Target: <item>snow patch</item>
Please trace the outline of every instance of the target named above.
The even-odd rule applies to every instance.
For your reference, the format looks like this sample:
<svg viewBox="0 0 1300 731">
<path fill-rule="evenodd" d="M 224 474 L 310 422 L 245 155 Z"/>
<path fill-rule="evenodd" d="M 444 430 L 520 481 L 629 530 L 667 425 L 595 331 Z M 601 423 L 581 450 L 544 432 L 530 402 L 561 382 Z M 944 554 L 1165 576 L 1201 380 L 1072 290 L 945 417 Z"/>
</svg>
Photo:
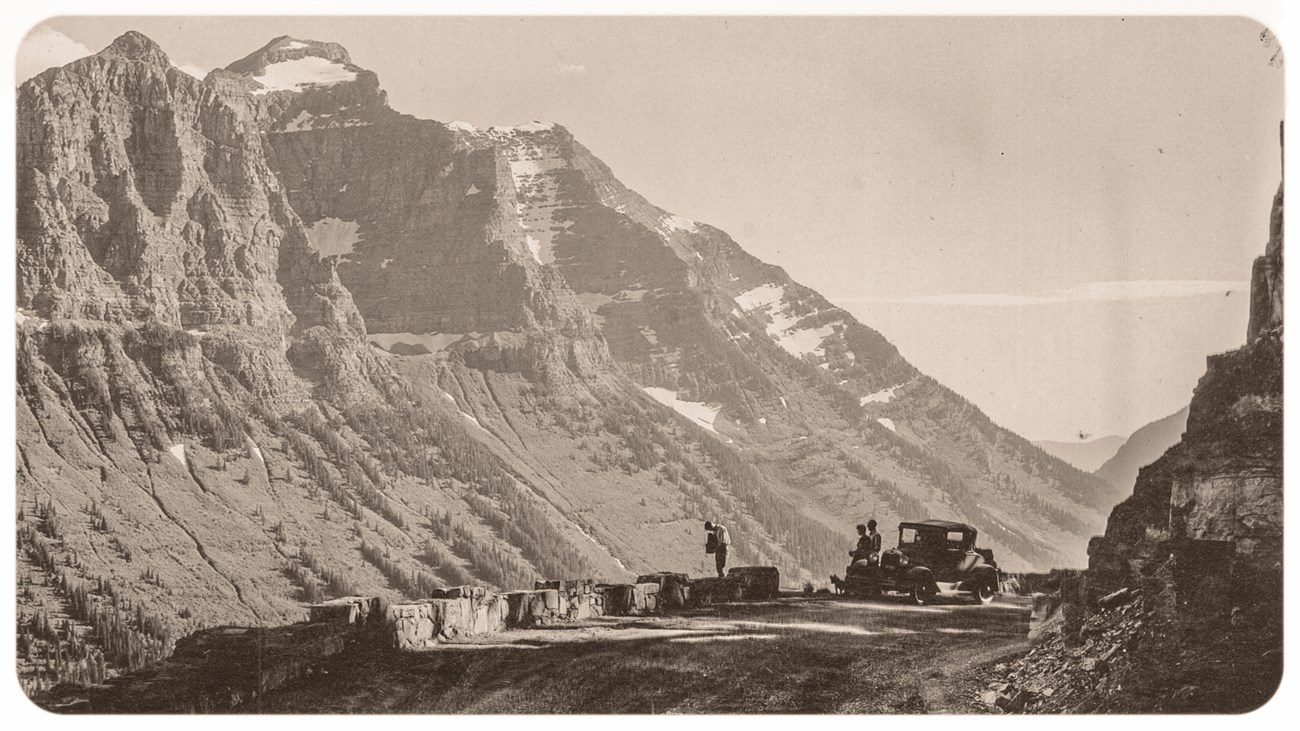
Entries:
<svg viewBox="0 0 1300 731">
<path fill-rule="evenodd" d="M 662 219 L 664 224 L 670 228 L 679 231 L 693 233 L 698 232 L 697 223 L 691 220 L 674 214 L 669 214 Z"/>
<path fill-rule="evenodd" d="M 347 221 L 330 217 L 318 220 L 307 229 L 308 236 L 313 246 L 321 256 L 344 256 L 353 252 L 355 244 L 359 241 L 359 224 L 354 221 Z"/>
<path fill-rule="evenodd" d="M 897 432 L 896 426 L 892 420 L 888 418 L 877 418 L 876 421 L 883 426 L 893 432 Z"/>
<path fill-rule="evenodd" d="M 798 358 L 808 355 L 824 356 L 824 349 L 821 344 L 835 332 L 834 325 L 827 324 L 817 328 L 797 329 L 786 330 L 784 335 L 777 337 L 777 343 L 788 352 Z M 830 364 L 822 363 L 821 367 L 828 368 Z"/>
<path fill-rule="evenodd" d="M 384 258 L 381 263 L 381 269 L 387 269 L 390 264 L 395 260 L 391 258 Z"/>
<path fill-rule="evenodd" d="M 307 44 L 299 41 L 291 40 L 283 45 L 282 44 L 282 48 L 287 49 L 295 49 L 308 48 Z"/>
<path fill-rule="evenodd" d="M 531 235 L 526 235 L 525 241 L 529 251 L 533 257 L 539 264 L 542 263 L 541 250 L 541 242 L 535 237 Z"/>
<path fill-rule="evenodd" d="M 788 408 L 788 405 L 786 400 L 783 396 L 778 398 L 783 408 Z"/>
<path fill-rule="evenodd" d="M 448 128 L 463 132 L 472 133 L 477 133 L 478 129 L 472 124 L 462 121 L 452 121 L 446 125 Z"/>
<path fill-rule="evenodd" d="M 262 95 L 275 91 L 299 91 L 312 86 L 326 86 L 355 80 L 357 74 L 343 65 L 317 56 L 307 56 L 301 58 L 284 61 L 268 65 L 261 74 L 253 77 L 263 87 L 254 91 L 254 95 Z"/>
<path fill-rule="evenodd" d="M 807 355 L 824 356 L 823 342 L 836 331 L 833 324 L 826 324 L 816 328 L 798 328 L 798 323 L 805 317 L 791 314 L 783 285 L 768 283 L 735 296 L 734 301 L 746 312 L 761 310 L 772 320 L 766 326 L 767 332 L 779 346 L 798 359 Z M 828 368 L 827 364 L 822 364 L 822 368 Z"/>
<path fill-rule="evenodd" d="M 554 123 L 537 120 L 531 122 L 511 127 L 493 127 L 492 130 L 496 130 L 510 132 L 539 132 L 552 129 L 554 127 Z"/>
<path fill-rule="evenodd" d="M 171 446 L 167 451 L 182 464 L 188 467 L 188 461 L 186 455 L 185 445 L 182 443 Z"/>
<path fill-rule="evenodd" d="M 465 195 L 467 196 L 476 194 L 482 192 L 475 184 L 471 184 L 470 188 L 466 191 Z"/>
<path fill-rule="evenodd" d="M 716 433 L 714 422 L 722 406 L 712 407 L 702 402 L 692 402 L 680 400 L 676 392 L 661 387 L 643 387 L 643 391 L 662 404 L 671 408 L 708 430 Z"/>
<path fill-rule="evenodd" d="M 897 389 L 902 388 L 902 383 L 894 386 L 881 390 L 867 396 L 864 396 L 859 399 L 861 407 L 869 403 L 888 403 L 895 397 Z"/>
<path fill-rule="evenodd" d="M 734 300 L 744 312 L 760 308 L 766 308 L 781 302 L 785 297 L 784 286 L 776 284 L 764 284 L 736 296 Z"/>
<path fill-rule="evenodd" d="M 761 424 L 766 425 L 767 421 L 765 417 L 760 417 L 757 421 Z"/>
</svg>

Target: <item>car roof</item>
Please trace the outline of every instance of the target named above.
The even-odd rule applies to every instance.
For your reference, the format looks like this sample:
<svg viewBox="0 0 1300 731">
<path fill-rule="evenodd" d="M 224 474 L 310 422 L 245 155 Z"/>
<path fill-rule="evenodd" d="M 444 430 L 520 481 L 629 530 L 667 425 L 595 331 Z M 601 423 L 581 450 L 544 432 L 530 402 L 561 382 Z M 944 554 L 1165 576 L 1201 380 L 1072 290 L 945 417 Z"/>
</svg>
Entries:
<svg viewBox="0 0 1300 731">
<path fill-rule="evenodd" d="M 927 527 L 938 528 L 949 531 L 978 532 L 974 528 L 966 524 L 948 521 L 930 519 L 930 520 L 906 522 L 900 523 L 899 528 L 910 527 Z"/>
</svg>

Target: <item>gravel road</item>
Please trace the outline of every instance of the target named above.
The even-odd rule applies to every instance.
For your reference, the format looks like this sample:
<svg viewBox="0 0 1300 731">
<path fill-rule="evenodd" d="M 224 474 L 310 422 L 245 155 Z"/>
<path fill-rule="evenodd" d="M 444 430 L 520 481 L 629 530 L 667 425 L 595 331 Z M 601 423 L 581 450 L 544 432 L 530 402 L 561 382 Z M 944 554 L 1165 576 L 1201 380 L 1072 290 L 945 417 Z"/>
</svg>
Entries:
<svg viewBox="0 0 1300 731">
<path fill-rule="evenodd" d="M 669 617 L 607 618 L 542 629 L 510 632 L 408 653 L 358 649 L 340 655 L 322 675 L 290 685 L 245 707 L 246 712 L 335 713 L 969 713 L 983 710 L 971 668 L 1025 650 L 1029 608 L 1027 599 L 1004 596 L 990 606 L 955 603 L 918 607 L 891 600 L 868 602 L 819 595 L 723 605 Z"/>
</svg>

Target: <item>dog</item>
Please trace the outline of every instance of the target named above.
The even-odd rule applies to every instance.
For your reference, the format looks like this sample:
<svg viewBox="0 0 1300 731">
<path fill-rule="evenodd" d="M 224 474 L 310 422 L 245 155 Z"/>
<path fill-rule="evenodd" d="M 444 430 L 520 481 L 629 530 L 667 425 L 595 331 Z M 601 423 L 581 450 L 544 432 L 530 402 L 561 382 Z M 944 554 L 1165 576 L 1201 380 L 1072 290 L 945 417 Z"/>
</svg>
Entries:
<svg viewBox="0 0 1300 731">
<path fill-rule="evenodd" d="M 835 594 L 844 594 L 846 589 L 845 581 L 836 575 L 831 575 L 830 580 L 835 589 Z"/>
</svg>

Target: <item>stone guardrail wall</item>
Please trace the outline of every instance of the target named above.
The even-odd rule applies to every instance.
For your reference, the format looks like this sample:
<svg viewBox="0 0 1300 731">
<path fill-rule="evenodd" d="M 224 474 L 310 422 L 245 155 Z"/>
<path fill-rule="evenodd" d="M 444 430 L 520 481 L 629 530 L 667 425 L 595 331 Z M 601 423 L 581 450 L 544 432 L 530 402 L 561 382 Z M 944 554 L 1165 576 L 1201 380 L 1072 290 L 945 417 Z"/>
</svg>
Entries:
<svg viewBox="0 0 1300 731">
<path fill-rule="evenodd" d="M 603 584 L 590 579 L 537 582 L 533 590 L 498 593 L 474 585 L 440 590 L 427 600 L 387 603 L 377 597 L 351 596 L 309 606 L 308 622 L 277 627 L 219 627 L 202 630 L 179 641 L 173 656 L 156 666 L 113 678 L 102 685 L 82 689 L 66 698 L 51 698 L 46 707 L 65 713 L 151 713 L 222 712 L 251 704 L 266 693 L 297 679 L 315 674 L 329 658 L 355 642 L 406 650 L 426 649 L 454 639 L 584 620 L 595 617 L 651 615 L 727 601 L 769 599 L 779 595 L 779 573 L 773 567 L 736 567 L 724 578 L 691 579 L 680 573 L 643 574 L 633 584 Z"/>
<path fill-rule="evenodd" d="M 664 572 L 640 576 L 633 584 L 603 584 L 591 579 L 537 581 L 532 590 L 495 593 L 482 586 L 467 586 L 438 590 L 427 600 L 381 604 L 377 598 L 346 597 L 310 606 L 310 621 L 344 625 L 378 625 L 392 646 L 401 649 L 429 648 L 457 638 L 525 629 L 606 616 L 640 616 L 730 601 L 766 599 L 779 595 L 779 573 L 774 567 L 736 567 L 725 577 L 691 579 L 684 574 Z"/>
</svg>

